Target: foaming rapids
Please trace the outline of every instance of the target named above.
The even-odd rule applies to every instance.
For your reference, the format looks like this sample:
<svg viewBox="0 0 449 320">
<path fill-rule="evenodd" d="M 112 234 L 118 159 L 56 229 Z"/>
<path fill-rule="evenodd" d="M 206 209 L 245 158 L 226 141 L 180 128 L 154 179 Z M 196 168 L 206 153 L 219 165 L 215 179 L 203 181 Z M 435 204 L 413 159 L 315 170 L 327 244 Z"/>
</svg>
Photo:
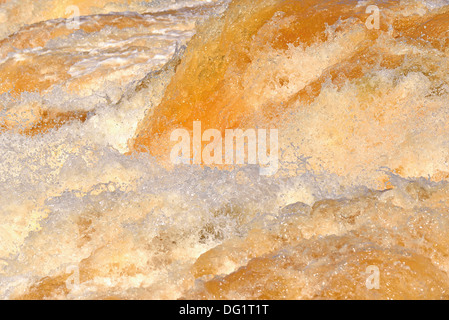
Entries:
<svg viewBox="0 0 449 320">
<path fill-rule="evenodd" d="M 449 2 L 444 0 L 424 1 L 320 1 L 316 0 L 148 1 L 28 1 L 0 0 L 0 298 L 7 299 L 448 299 L 449 280 L 449 172 L 448 168 L 449 80 Z M 175 165 L 170 157 L 174 144 L 171 133 L 179 128 L 194 136 L 194 122 L 225 136 L 228 129 L 275 129 L 279 134 L 278 170 L 273 176 L 260 175 L 260 165 L 207 165 L 203 163 Z M 371 283 L 374 269 L 381 280 Z M 202 149 L 207 141 L 198 142 Z"/>
</svg>

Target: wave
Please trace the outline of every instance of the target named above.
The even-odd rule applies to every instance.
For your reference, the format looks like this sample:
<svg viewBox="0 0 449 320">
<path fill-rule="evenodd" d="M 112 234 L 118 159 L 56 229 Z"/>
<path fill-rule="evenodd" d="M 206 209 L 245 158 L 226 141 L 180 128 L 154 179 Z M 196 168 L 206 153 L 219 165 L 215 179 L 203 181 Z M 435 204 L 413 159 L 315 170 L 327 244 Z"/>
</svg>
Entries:
<svg viewBox="0 0 449 320">
<path fill-rule="evenodd" d="M 0 1 L 0 20 L 11 17 L 0 31 L 0 298 L 9 299 L 447 299 L 448 275 L 447 161 L 449 8 L 448 1 L 263 0 L 203 1 L 93 1 L 6 1 Z M 204 129 L 215 129 L 224 136 L 226 129 L 276 129 L 279 134 L 279 171 L 273 176 L 260 176 L 258 165 L 212 166 L 205 165 L 175 166 L 169 157 L 174 144 L 169 138 L 175 129 L 184 129 L 192 135 L 194 122 L 200 121 Z M 69 5 L 80 8 L 78 29 L 73 27 Z M 377 271 L 379 282 L 370 282 Z"/>
</svg>

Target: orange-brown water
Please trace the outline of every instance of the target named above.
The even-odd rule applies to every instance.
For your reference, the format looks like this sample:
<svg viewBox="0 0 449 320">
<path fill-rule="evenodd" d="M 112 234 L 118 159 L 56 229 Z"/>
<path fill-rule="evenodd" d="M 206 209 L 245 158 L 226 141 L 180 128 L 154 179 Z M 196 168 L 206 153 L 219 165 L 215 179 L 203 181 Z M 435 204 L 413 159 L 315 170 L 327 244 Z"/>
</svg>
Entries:
<svg viewBox="0 0 449 320">
<path fill-rule="evenodd" d="M 448 149 L 449 99 L 449 5 L 448 1 L 261 0 L 144 2 L 134 1 L 22 1 L 0 1 L 0 152 L 0 294 L 3 299 L 432 299 L 448 299 L 449 281 Z M 200 121 L 204 129 L 231 129 L 272 128 L 279 132 L 279 170 L 272 176 L 260 176 L 258 166 L 173 166 L 170 157 L 172 131 L 183 128 L 192 133 L 194 121 Z M 369 28 L 373 13 L 365 9 L 375 4 L 379 11 L 379 27 Z M 80 9 L 79 28 L 72 29 L 70 5 Z M 370 287 L 371 270 L 378 270 L 378 287 Z"/>
</svg>

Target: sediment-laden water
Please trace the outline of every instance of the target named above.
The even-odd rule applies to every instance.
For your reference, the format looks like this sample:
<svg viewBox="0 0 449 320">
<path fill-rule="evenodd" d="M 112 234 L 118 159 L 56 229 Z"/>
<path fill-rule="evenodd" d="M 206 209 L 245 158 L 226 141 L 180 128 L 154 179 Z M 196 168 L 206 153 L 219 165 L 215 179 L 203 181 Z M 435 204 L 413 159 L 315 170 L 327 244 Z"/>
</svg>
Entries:
<svg viewBox="0 0 449 320">
<path fill-rule="evenodd" d="M 244 0 L 220 1 L 181 0 L 127 1 L 42 0 L 36 1 L 0 0 L 0 298 L 10 299 L 447 299 L 449 287 L 449 134 L 449 2 L 445 0 L 396 1 Z M 278 132 L 278 169 L 274 175 L 260 175 L 260 165 L 175 165 L 170 157 L 174 143 L 169 137 L 178 128 L 194 135 L 194 122 L 225 136 L 226 129 L 270 129 Z M 208 144 L 200 141 L 201 151 Z"/>
</svg>

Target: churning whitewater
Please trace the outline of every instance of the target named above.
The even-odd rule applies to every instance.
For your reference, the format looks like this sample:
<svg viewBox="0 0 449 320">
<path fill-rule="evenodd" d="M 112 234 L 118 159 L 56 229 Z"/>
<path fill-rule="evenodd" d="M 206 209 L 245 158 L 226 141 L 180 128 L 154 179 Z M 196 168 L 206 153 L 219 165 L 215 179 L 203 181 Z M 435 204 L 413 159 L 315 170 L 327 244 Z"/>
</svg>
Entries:
<svg viewBox="0 0 449 320">
<path fill-rule="evenodd" d="M 352 0 L 138 0 L 0 0 L 0 299 L 449 299 L 449 0 L 360 1 Z M 261 175 L 268 165 L 276 169 Z M 237 140 L 225 141 L 232 132 Z"/>
</svg>

